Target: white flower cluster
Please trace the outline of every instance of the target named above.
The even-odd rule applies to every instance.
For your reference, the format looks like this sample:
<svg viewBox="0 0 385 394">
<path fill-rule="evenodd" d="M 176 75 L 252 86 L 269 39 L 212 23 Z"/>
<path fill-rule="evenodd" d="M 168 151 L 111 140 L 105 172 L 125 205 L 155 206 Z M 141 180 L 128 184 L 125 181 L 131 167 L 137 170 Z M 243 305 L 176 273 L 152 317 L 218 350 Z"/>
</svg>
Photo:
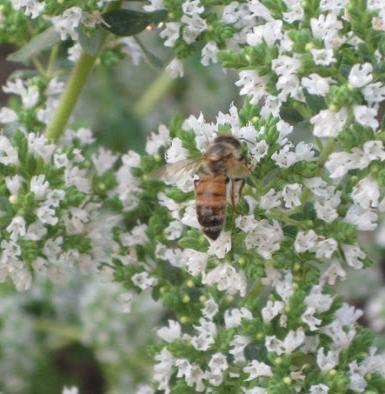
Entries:
<svg viewBox="0 0 385 394">
<path fill-rule="evenodd" d="M 183 331 L 185 323 L 189 327 L 189 317 L 177 313 L 178 319 L 169 321 L 168 326 L 160 329 L 157 334 L 166 344 L 155 358 L 154 378 L 160 391 L 172 392 L 172 376 L 182 379 L 187 386 L 198 392 L 209 392 L 222 385 L 226 379 L 238 380 L 244 393 L 266 393 L 268 385 L 282 372 L 282 366 L 270 361 L 269 354 L 290 359 L 293 354 L 313 357 L 319 369 L 319 383 L 313 380 L 309 387 L 302 367 L 286 369 L 286 382 L 300 392 L 307 386 L 311 393 L 328 393 L 334 383 L 321 379 L 322 373 L 329 372 L 345 374 L 350 389 L 358 393 L 367 388 L 366 373 L 378 373 L 384 376 L 385 372 L 375 361 L 384 360 L 373 353 L 362 365 L 353 359 L 347 363 L 340 363 L 340 355 L 361 338 L 354 324 L 362 313 L 345 304 L 336 309 L 336 300 L 327 290 L 337 279 L 346 277 L 346 268 L 341 263 L 341 256 L 347 267 L 362 269 L 366 256 L 354 239 L 346 239 L 336 232 L 335 238 L 326 235 L 330 224 L 350 222 L 340 214 L 339 208 L 345 191 L 337 181 L 326 172 L 319 172 L 315 165 L 320 155 L 316 149 L 301 142 L 295 146 L 287 138 L 292 129 L 280 119 L 254 124 L 241 122 L 237 110 L 232 105 L 229 114 L 220 113 L 215 123 L 207 123 L 202 116 L 189 116 L 173 139 L 165 126 L 160 126 L 158 134 L 153 133 L 147 144 L 147 154 L 157 154 L 162 144 L 166 146 L 166 160 L 170 163 L 186 159 L 191 148 L 191 132 L 194 137 L 195 148 L 203 152 L 223 127 L 230 127 L 233 135 L 249 140 L 248 151 L 252 162 L 257 163 L 255 169 L 263 177 L 275 173 L 274 189 L 261 183 L 257 189 L 251 182 L 243 195 L 249 211 L 237 217 L 231 231 L 224 231 L 216 241 L 207 242 L 202 235 L 196 235 L 196 241 L 204 246 L 185 245 L 184 235 L 200 229 L 191 198 L 175 201 L 169 191 L 176 186 L 187 196 L 193 189 L 192 179 L 186 174 L 168 182 L 171 186 L 158 193 L 159 205 L 168 209 L 169 221 L 164 227 L 164 238 L 159 238 L 155 245 L 155 256 L 164 264 L 169 264 L 185 273 L 188 288 L 182 297 L 191 307 L 199 308 L 199 314 L 193 320 L 193 331 Z M 252 277 L 248 270 L 258 260 L 261 267 L 262 284 L 272 292 L 269 300 L 253 308 L 230 306 L 234 295 L 248 300 L 253 289 L 249 282 Z M 380 205 L 381 191 L 370 178 L 364 178 L 352 188 L 351 204 L 346 211 L 350 212 L 356 204 L 365 204 L 364 208 L 375 212 Z M 293 240 L 285 230 L 287 225 L 304 225 L 295 216 L 303 204 L 305 189 L 314 205 L 313 228 L 298 231 Z M 302 184 L 279 181 L 288 168 L 295 165 L 303 165 L 315 169 L 317 176 L 302 176 Z M 318 274 L 318 283 L 312 286 L 302 283 L 297 274 L 317 262 L 321 262 L 324 266 Z M 284 146 L 293 156 L 289 165 L 282 165 L 276 158 Z M 189 286 L 203 290 L 199 302 L 191 304 L 192 300 L 188 293 Z M 189 357 L 189 346 L 200 352 L 206 361 L 202 364 Z M 258 346 L 259 357 L 249 359 L 245 355 L 249 346 Z M 281 254 L 287 268 L 283 270 L 275 268 L 270 261 L 276 261 Z M 185 350 L 186 357 L 175 356 L 167 343 Z M 247 321 L 254 325 L 258 339 L 249 334 Z M 321 345 L 323 336 L 330 337 L 330 346 Z M 218 340 L 227 336 L 228 341 L 218 349 Z M 226 299 L 231 299 L 228 307 L 218 307 Z M 138 235 L 131 238 L 133 244 L 145 236 Z M 189 135 L 190 146 L 183 141 Z M 257 209 L 263 210 L 262 216 L 257 216 Z M 262 141 L 265 147 L 262 155 L 260 149 Z M 212 288 L 219 292 L 212 298 Z M 231 362 L 225 353 L 233 355 Z M 223 315 L 224 325 L 218 323 Z M 165 286 L 164 279 L 158 280 Z"/>
<path fill-rule="evenodd" d="M 2 236 L 0 264 L 1 279 L 4 281 L 9 275 L 19 290 L 30 288 L 33 272 L 47 276 L 53 280 L 61 280 L 74 265 L 79 265 L 82 269 L 95 270 L 100 262 L 110 258 L 108 252 L 113 246 L 112 237 L 105 237 L 122 218 L 118 215 L 111 214 L 107 218 L 99 213 L 107 199 L 115 199 L 119 204 L 120 213 L 132 209 L 140 202 L 136 194 L 140 190 L 138 180 L 131 175 L 131 168 L 139 165 L 137 154 L 130 152 L 122 157 L 122 163 L 114 176 L 113 186 L 107 193 L 103 178 L 111 171 L 117 160 L 118 156 L 103 148 L 91 154 L 87 153 L 87 147 L 94 142 L 90 129 L 80 129 L 75 132 L 68 133 L 65 147 L 55 146 L 39 134 L 17 132 L 11 139 L 4 135 L 0 139 L 0 161 L 3 180 L 3 215 L 1 231 Z"/>
</svg>

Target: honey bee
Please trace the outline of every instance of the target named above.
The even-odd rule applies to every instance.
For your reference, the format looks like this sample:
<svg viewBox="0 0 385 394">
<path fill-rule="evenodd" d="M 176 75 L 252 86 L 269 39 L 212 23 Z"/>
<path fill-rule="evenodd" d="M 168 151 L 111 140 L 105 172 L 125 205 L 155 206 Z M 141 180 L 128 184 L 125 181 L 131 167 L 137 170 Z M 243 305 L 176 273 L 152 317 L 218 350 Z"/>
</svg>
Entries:
<svg viewBox="0 0 385 394">
<path fill-rule="evenodd" d="M 225 223 L 226 215 L 227 196 L 229 195 L 231 205 L 235 210 L 235 203 L 236 185 L 238 185 L 237 192 L 239 198 L 245 183 L 245 179 L 250 173 L 250 168 L 248 164 L 242 156 L 241 149 L 241 143 L 239 139 L 231 135 L 222 135 L 215 138 L 215 139 L 204 154 L 197 158 L 182 160 L 175 163 L 166 165 L 152 173 L 152 178 L 165 178 L 172 179 L 190 173 L 194 173 L 199 177 L 194 181 L 195 187 L 195 194 L 197 218 L 204 234 L 212 240 L 216 240 L 219 236 Z"/>
</svg>

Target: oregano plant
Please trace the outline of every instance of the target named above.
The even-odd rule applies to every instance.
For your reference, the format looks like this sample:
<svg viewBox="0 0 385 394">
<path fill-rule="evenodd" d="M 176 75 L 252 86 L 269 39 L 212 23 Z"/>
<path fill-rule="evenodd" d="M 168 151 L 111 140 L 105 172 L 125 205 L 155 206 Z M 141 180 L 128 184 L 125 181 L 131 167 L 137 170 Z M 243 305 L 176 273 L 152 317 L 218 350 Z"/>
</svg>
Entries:
<svg viewBox="0 0 385 394">
<path fill-rule="evenodd" d="M 354 393 L 385 393 L 385 358 L 373 345 L 373 333 L 357 323 L 363 313 L 340 297 L 336 286 L 354 270 L 362 270 L 371 265 L 371 253 L 359 234 L 375 231 L 385 207 L 385 132 L 383 128 L 383 103 L 385 96 L 385 3 L 380 0 L 249 0 L 245 1 L 199 0 L 185 1 L 159 0 L 132 5 L 129 1 L 72 1 L 4 0 L 0 6 L 0 42 L 18 47 L 8 60 L 25 64 L 34 71 L 13 75 L 1 89 L 12 97 L 7 106 L 0 107 L 0 172 L 1 234 L 0 279 L 11 280 L 18 291 L 26 290 L 43 277 L 56 283 L 78 268 L 122 285 L 120 299 L 127 312 L 138 293 L 147 292 L 164 309 L 167 322 L 157 329 L 153 343 L 147 349 L 153 360 L 153 376 L 133 391 L 139 394 L 162 393 L 331 394 Z M 165 69 L 174 77 L 183 77 L 183 60 L 198 51 L 204 67 L 218 62 L 225 71 L 237 75 L 234 104 L 209 122 L 204 115 L 176 116 L 149 136 L 142 156 L 132 150 L 122 155 L 96 145 L 91 130 L 77 127 L 72 115 L 83 86 L 99 63 L 110 67 L 125 56 L 125 48 L 142 53 L 152 65 L 161 66 L 136 36 L 153 29 L 173 52 L 173 59 Z M 153 179 L 158 167 L 203 155 L 217 136 L 229 134 L 239 139 L 251 170 L 236 208 L 228 203 L 225 227 L 215 242 L 204 236 L 196 216 L 194 186 L 197 174 L 187 172 L 174 179 Z"/>
</svg>

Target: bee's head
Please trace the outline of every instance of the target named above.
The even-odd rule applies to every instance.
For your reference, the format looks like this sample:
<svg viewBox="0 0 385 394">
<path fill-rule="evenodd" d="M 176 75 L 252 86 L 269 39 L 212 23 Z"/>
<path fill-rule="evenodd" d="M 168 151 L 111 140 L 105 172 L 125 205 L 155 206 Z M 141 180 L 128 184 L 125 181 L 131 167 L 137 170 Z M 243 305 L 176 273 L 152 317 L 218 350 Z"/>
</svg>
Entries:
<svg viewBox="0 0 385 394">
<path fill-rule="evenodd" d="M 239 139 L 229 134 L 225 134 L 227 135 L 221 135 L 216 137 L 214 141 L 214 144 L 219 143 L 223 143 L 232 145 L 235 148 L 240 150 L 241 144 L 239 140 Z"/>
</svg>

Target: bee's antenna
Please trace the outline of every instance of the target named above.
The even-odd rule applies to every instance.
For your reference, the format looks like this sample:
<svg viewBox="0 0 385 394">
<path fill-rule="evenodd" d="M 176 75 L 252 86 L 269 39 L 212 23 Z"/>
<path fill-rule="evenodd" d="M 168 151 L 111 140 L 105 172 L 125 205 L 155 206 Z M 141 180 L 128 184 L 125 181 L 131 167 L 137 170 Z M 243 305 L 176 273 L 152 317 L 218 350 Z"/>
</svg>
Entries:
<svg viewBox="0 0 385 394">
<path fill-rule="evenodd" d="M 255 143 L 245 138 L 238 138 L 242 141 L 244 141 L 252 145 L 257 145 Z"/>
</svg>

